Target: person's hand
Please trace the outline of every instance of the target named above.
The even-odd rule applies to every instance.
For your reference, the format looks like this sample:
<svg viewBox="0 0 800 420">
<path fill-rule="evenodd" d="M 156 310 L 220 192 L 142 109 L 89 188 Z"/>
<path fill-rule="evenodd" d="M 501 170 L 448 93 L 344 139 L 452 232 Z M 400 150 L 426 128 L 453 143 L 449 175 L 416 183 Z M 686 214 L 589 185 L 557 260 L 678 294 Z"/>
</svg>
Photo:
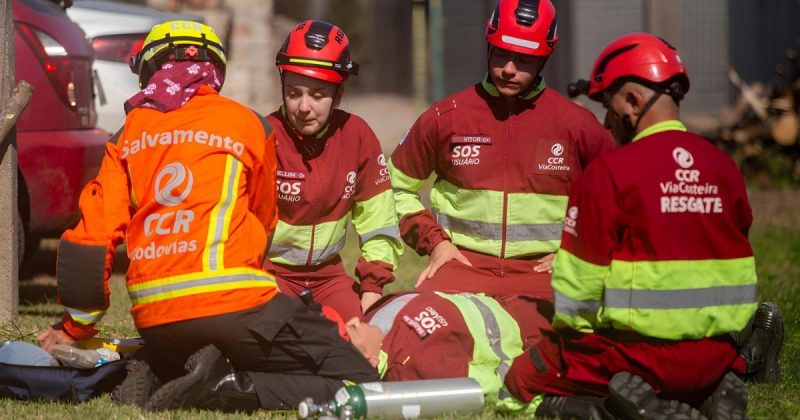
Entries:
<svg viewBox="0 0 800 420">
<path fill-rule="evenodd" d="M 55 345 L 60 344 L 74 345 L 75 340 L 70 337 L 61 329 L 60 324 L 56 324 L 53 326 L 49 327 L 38 334 L 36 338 L 40 347 L 49 352 L 50 352 Z"/>
<path fill-rule="evenodd" d="M 552 273 L 552 265 L 555 254 L 551 253 L 542 258 L 537 261 L 539 264 L 533 267 L 534 272 L 542 273 L 543 272 Z"/>
<path fill-rule="evenodd" d="M 381 294 L 374 292 L 363 292 L 361 296 L 361 307 L 362 313 L 365 313 L 369 307 L 381 298 L 382 296 Z"/>
<path fill-rule="evenodd" d="M 466 265 L 473 266 L 468 260 L 452 242 L 445 240 L 436 245 L 430 255 L 429 263 L 419 276 L 415 287 L 419 287 L 424 281 L 434 276 L 440 267 L 441 267 L 450 260 L 455 259 Z"/>
</svg>

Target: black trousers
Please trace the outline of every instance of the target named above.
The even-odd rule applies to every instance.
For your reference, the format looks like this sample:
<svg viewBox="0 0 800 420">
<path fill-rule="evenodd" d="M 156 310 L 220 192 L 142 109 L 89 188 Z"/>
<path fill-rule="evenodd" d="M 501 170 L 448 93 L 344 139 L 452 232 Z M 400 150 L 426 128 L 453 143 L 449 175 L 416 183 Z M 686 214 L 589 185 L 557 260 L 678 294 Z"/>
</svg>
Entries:
<svg viewBox="0 0 800 420">
<path fill-rule="evenodd" d="M 370 382 L 381 380 L 376 371 L 354 346 L 339 336 L 337 326 L 314 309 L 293 298 L 278 293 L 270 302 L 261 306 L 238 312 L 177 322 L 139 330 L 149 349 L 148 361 L 156 375 L 165 383 L 184 374 L 184 364 L 189 356 L 208 344 L 214 344 L 230 361 L 237 371 L 244 372 L 252 379 L 262 407 L 269 409 L 295 409 L 298 403 L 308 396 L 320 402 L 330 400 L 345 381 Z"/>
</svg>

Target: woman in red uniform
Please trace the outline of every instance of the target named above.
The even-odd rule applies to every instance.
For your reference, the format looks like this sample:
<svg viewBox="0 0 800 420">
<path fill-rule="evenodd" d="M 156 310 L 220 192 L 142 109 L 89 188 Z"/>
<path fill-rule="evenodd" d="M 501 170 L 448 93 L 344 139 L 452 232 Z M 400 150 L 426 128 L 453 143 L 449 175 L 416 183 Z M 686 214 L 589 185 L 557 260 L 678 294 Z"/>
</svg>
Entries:
<svg viewBox="0 0 800 420">
<path fill-rule="evenodd" d="M 324 21 L 310 20 L 299 24 L 291 31 L 276 58 L 282 81 L 283 106 L 267 117 L 277 133 L 277 179 L 279 220 L 264 267 L 275 274 L 281 291 L 294 296 L 305 289 L 311 289 L 317 302 L 335 308 L 344 319 L 361 316 L 361 312 L 381 296 L 383 285 L 392 281 L 402 248 L 386 162 L 376 135 L 361 118 L 337 109 L 343 93 L 343 83 L 350 74 L 356 74 L 358 67 L 350 58 L 348 38 L 340 28 Z M 344 245 L 347 225 L 350 220 L 359 236 L 361 254 L 355 271 L 361 282 L 358 286 L 345 271 L 339 253 Z"/>
</svg>

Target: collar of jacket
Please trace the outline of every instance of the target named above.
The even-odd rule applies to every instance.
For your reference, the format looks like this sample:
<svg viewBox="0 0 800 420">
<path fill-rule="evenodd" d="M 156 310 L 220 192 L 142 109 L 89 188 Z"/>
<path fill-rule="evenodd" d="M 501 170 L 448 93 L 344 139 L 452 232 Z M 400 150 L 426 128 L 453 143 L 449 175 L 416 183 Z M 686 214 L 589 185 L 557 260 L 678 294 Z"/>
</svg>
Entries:
<svg viewBox="0 0 800 420">
<path fill-rule="evenodd" d="M 292 134 L 299 140 L 303 140 L 307 139 L 312 136 L 306 136 L 298 132 L 290 122 L 289 122 L 285 107 L 286 106 L 282 105 L 280 107 L 281 114 L 287 126 Z M 331 112 L 328 120 L 323 128 L 313 135 L 313 139 L 320 139 L 324 137 L 327 133 L 330 126 L 330 123 L 333 116 L 333 112 Z"/>
<path fill-rule="evenodd" d="M 674 130 L 679 131 L 687 131 L 687 129 L 681 121 L 677 120 L 666 120 L 654 124 L 649 126 L 641 131 L 633 138 L 632 142 L 636 142 L 636 141 L 648 136 L 658 133 L 666 131 Z"/>
<path fill-rule="evenodd" d="M 544 80 L 541 76 L 537 76 L 529 89 L 518 96 L 520 99 L 527 100 L 532 100 L 546 88 L 546 84 Z M 488 94 L 494 97 L 501 97 L 499 92 L 492 82 L 488 73 L 487 73 L 481 82 L 481 85 Z"/>
</svg>

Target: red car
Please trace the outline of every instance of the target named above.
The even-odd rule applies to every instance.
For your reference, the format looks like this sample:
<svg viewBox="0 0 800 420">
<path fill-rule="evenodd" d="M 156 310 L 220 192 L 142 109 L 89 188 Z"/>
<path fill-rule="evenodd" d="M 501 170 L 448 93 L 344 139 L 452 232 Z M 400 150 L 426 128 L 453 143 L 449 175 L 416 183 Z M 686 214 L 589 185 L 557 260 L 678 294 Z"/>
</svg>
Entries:
<svg viewBox="0 0 800 420">
<path fill-rule="evenodd" d="M 48 0 L 12 0 L 14 36 L 16 81 L 25 80 L 34 86 L 35 91 L 32 98 L 17 124 L 18 161 L 20 170 L 20 213 L 25 230 L 26 250 L 29 257 L 37 248 L 41 237 L 58 237 L 64 229 L 71 227 L 78 219 L 78 199 L 83 186 L 97 174 L 109 133 L 95 129 L 96 113 L 94 108 L 92 67 L 93 50 L 79 26 L 70 20 L 60 5 Z"/>
</svg>

